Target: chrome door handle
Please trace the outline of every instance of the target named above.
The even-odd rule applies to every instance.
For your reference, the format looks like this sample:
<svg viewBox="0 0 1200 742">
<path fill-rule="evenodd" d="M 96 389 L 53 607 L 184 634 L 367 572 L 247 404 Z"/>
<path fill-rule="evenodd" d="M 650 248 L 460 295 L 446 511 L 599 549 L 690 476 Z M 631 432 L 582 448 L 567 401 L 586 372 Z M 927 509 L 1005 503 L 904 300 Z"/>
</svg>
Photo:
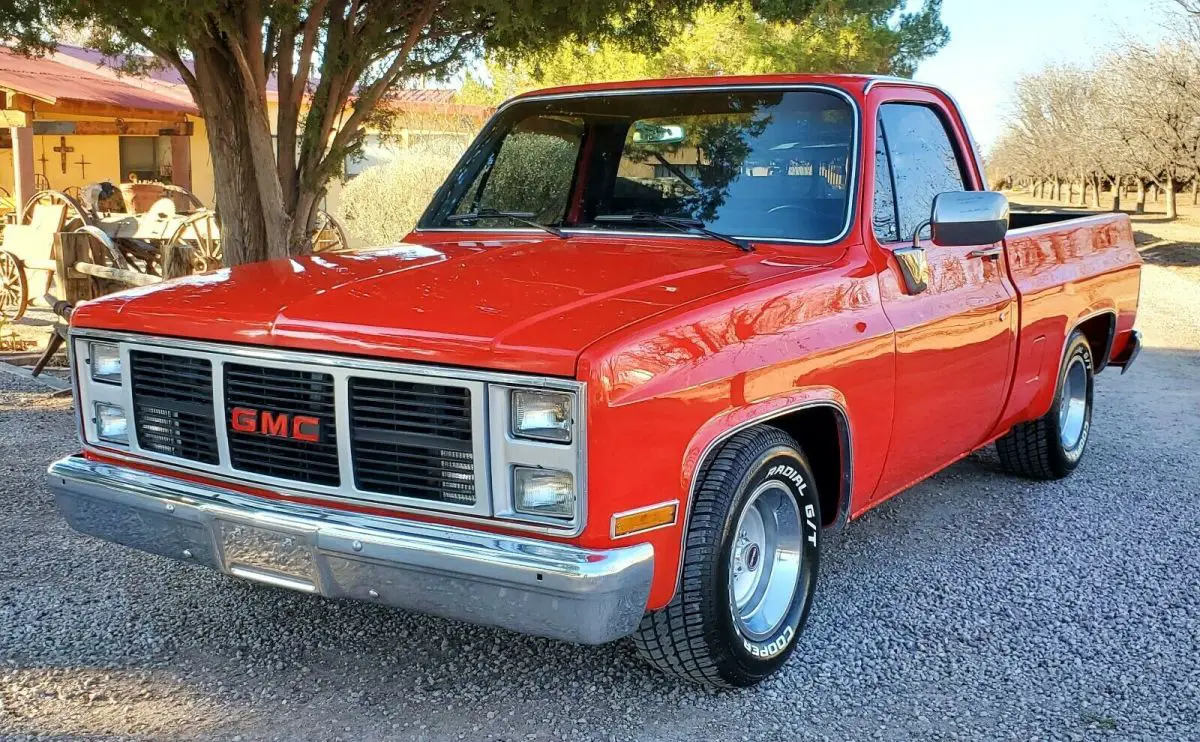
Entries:
<svg viewBox="0 0 1200 742">
<path fill-rule="evenodd" d="M 974 250 L 968 253 L 968 257 L 972 258 L 989 259 L 997 259 L 1002 255 L 1003 251 L 1002 247 L 997 246 L 993 247 Z"/>
</svg>

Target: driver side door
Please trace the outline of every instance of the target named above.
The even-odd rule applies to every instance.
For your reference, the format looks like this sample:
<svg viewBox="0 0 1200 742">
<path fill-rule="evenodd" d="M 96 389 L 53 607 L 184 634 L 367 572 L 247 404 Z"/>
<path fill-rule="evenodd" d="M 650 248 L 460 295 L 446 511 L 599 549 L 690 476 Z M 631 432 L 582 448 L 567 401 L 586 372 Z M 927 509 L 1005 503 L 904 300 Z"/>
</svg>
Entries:
<svg viewBox="0 0 1200 742">
<path fill-rule="evenodd" d="M 934 196 L 947 191 L 983 190 L 977 174 L 962 154 L 970 149 L 951 122 L 948 108 L 935 99 L 924 101 L 896 100 L 881 103 L 876 120 L 875 185 L 870 240 L 882 265 L 879 278 L 883 308 L 895 330 L 897 381 L 891 445 L 876 497 L 885 497 L 931 474 L 984 443 L 998 421 L 1012 372 L 1017 325 L 1015 293 L 1007 277 L 1003 244 L 950 247 L 932 244 L 926 227 L 919 242 L 930 269 L 926 289 L 914 292 L 906 285 L 894 251 L 913 246 L 912 236 L 929 217 Z"/>
</svg>

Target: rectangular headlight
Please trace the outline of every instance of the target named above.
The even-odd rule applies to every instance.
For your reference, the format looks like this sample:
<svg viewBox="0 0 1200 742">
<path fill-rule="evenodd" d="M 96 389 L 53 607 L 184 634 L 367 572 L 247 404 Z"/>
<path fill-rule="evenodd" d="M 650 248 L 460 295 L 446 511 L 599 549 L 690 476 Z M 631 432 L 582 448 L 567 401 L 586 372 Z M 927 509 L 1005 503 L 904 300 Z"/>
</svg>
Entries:
<svg viewBox="0 0 1200 742">
<path fill-rule="evenodd" d="M 511 430 L 512 435 L 523 438 L 560 443 L 570 443 L 572 439 L 573 413 L 574 395 L 567 393 L 517 389 L 512 391 L 511 406 L 512 411 Z"/>
<path fill-rule="evenodd" d="M 122 364 L 119 346 L 113 343 L 99 342 L 90 342 L 88 346 L 88 362 L 92 380 L 105 383 L 120 384 L 122 380 Z"/>
<path fill-rule="evenodd" d="M 567 518 L 571 518 L 575 515 L 577 497 L 572 473 L 564 471 L 519 466 L 514 468 L 514 510 L 524 514 Z"/>
<path fill-rule="evenodd" d="M 100 440 L 124 445 L 128 443 L 127 424 L 127 418 L 124 410 L 121 406 L 97 401 L 95 405 L 95 423 L 96 435 Z"/>
</svg>

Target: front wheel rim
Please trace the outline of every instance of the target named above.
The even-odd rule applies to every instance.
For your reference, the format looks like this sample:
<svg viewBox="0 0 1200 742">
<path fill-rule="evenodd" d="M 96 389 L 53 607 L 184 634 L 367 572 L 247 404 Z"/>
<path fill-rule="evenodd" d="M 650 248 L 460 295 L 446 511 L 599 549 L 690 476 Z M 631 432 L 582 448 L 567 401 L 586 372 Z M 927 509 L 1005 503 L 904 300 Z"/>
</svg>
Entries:
<svg viewBox="0 0 1200 742">
<path fill-rule="evenodd" d="M 739 631 L 750 639 L 759 640 L 768 638 L 777 631 L 787 618 L 799 583 L 803 537 L 798 503 L 789 489 L 779 481 L 771 480 L 760 485 L 753 493 L 744 507 L 738 521 L 729 562 L 729 596 L 732 615 Z"/>
<path fill-rule="evenodd" d="M 1060 440 L 1064 449 L 1069 451 L 1075 449 L 1083 439 L 1086 420 L 1088 388 L 1088 377 L 1086 365 L 1082 357 L 1077 356 L 1072 359 L 1064 378 L 1064 386 L 1059 415 Z"/>
</svg>

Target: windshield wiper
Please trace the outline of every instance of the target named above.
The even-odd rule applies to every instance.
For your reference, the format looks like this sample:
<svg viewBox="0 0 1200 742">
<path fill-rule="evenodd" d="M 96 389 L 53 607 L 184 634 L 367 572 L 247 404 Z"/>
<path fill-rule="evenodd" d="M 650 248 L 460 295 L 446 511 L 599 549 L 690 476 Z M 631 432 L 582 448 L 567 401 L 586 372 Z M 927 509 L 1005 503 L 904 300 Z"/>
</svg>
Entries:
<svg viewBox="0 0 1200 742">
<path fill-rule="evenodd" d="M 628 223 L 632 222 L 651 223 L 663 225 L 684 233 L 700 233 L 732 245 L 745 252 L 754 252 L 753 246 L 747 242 L 732 236 L 720 233 L 707 228 L 702 221 L 685 217 L 675 217 L 645 212 L 637 212 L 630 214 L 604 214 L 595 216 L 592 221 L 599 223 Z"/>
<path fill-rule="evenodd" d="M 531 220 L 537 215 L 531 212 L 505 211 L 492 208 L 480 208 L 473 212 L 448 215 L 446 221 L 471 221 L 490 218 L 505 218 L 549 233 L 566 240 L 570 236 L 558 228 L 548 225 L 541 224 Z"/>
</svg>

